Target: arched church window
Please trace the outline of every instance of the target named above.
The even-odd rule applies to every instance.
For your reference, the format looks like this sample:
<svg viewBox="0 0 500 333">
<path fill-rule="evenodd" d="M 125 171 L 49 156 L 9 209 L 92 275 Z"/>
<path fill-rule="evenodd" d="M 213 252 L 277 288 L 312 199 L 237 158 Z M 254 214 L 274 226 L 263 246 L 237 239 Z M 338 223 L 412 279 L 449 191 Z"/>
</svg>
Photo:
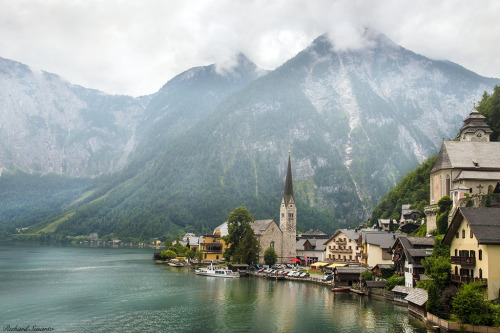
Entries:
<svg viewBox="0 0 500 333">
<path fill-rule="evenodd" d="M 272 241 L 271 240 L 270 247 L 274 249 L 274 241 Z"/>
<path fill-rule="evenodd" d="M 450 193 L 450 175 L 446 175 L 446 195 L 448 195 L 449 197 Z"/>
</svg>

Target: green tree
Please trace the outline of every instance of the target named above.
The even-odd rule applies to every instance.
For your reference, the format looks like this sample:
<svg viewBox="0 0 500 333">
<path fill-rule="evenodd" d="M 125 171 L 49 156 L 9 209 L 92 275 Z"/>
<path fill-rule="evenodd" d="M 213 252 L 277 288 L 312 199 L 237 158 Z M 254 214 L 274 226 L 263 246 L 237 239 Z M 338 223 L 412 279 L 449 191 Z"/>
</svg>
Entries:
<svg viewBox="0 0 500 333">
<path fill-rule="evenodd" d="M 477 109 L 482 115 L 486 117 L 485 121 L 493 131 L 490 137 L 490 141 L 498 141 L 500 138 L 500 85 L 496 85 L 494 88 L 493 94 L 489 94 L 485 91 L 479 104 Z"/>
<path fill-rule="evenodd" d="M 195 257 L 197 258 L 198 263 L 201 263 L 203 258 L 203 253 L 199 250 L 198 249 L 195 253 Z"/>
<path fill-rule="evenodd" d="M 239 263 L 244 263 L 250 265 L 257 264 L 259 257 L 259 245 L 258 240 L 254 233 L 253 229 L 249 228 L 251 229 L 247 229 L 241 241 L 236 247 L 235 251 L 233 255 L 233 261 Z"/>
<path fill-rule="evenodd" d="M 365 270 L 365 271 L 361 273 L 361 279 L 367 281 L 371 281 L 373 279 L 373 275 L 372 271 L 369 270 Z"/>
<path fill-rule="evenodd" d="M 475 325 L 491 325 L 494 319 L 493 309 L 490 305 L 489 302 L 484 300 L 482 291 L 483 287 L 482 282 L 475 282 L 467 284 L 463 284 L 458 292 L 453 299 L 452 306 L 453 304 L 453 313 L 464 323 Z"/>
<path fill-rule="evenodd" d="M 163 250 L 161 253 L 161 257 L 165 259 L 172 259 L 176 257 L 177 255 L 174 251 L 170 250 Z"/>
<path fill-rule="evenodd" d="M 229 262 L 233 257 L 238 247 L 246 235 L 250 235 L 250 230 L 255 238 L 255 236 L 251 227 L 251 224 L 254 220 L 253 216 L 249 213 L 246 207 L 240 206 L 235 209 L 229 214 L 228 223 L 228 235 L 223 237 L 227 247 L 223 255 Z M 246 241 L 250 244 L 253 242 Z"/>
<path fill-rule="evenodd" d="M 386 289 L 388 290 L 392 290 L 395 286 L 400 285 L 404 285 L 405 279 L 404 277 L 400 277 L 399 275 L 395 274 L 394 275 L 387 279 L 386 282 Z"/>
<path fill-rule="evenodd" d="M 453 205 L 453 203 L 452 199 L 448 196 L 444 196 L 437 203 L 439 208 L 437 218 L 437 223 L 438 233 L 441 234 L 445 234 L 447 230 L 448 226 L 448 216 Z"/>
<path fill-rule="evenodd" d="M 271 247 L 269 247 L 264 253 L 264 260 L 265 264 L 270 266 L 274 265 L 277 261 L 278 256 L 277 255 L 276 251 Z"/>
<path fill-rule="evenodd" d="M 185 254 L 186 258 L 189 258 L 187 259 L 192 260 L 195 256 L 195 252 L 191 249 L 190 249 L 186 251 Z"/>
</svg>

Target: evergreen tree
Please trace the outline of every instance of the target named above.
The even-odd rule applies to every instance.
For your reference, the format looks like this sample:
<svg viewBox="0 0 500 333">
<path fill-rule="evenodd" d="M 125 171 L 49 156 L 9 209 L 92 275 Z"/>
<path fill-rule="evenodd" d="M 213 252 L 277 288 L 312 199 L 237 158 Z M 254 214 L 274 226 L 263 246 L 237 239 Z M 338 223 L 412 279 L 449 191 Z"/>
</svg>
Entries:
<svg viewBox="0 0 500 333">
<path fill-rule="evenodd" d="M 264 260 L 265 264 L 270 266 L 274 265 L 277 261 L 278 256 L 274 249 L 275 248 L 269 247 L 264 253 Z"/>
<path fill-rule="evenodd" d="M 482 115 L 486 117 L 486 122 L 493 131 L 493 132 L 490 136 L 490 141 L 499 141 L 500 137 L 500 85 L 496 85 L 494 88 L 493 94 L 489 94 L 485 91 L 477 109 Z"/>
<path fill-rule="evenodd" d="M 227 247 L 223 256 L 229 261 L 242 262 L 253 261 L 254 253 L 253 253 L 255 246 L 257 249 L 256 253 L 257 259 L 254 261 L 257 262 L 258 258 L 258 241 L 251 227 L 251 224 L 254 220 L 253 216 L 248 212 L 247 207 L 240 206 L 235 209 L 229 214 L 228 223 L 228 235 L 223 237 Z M 245 254 L 246 250 L 248 250 L 249 254 Z"/>
</svg>

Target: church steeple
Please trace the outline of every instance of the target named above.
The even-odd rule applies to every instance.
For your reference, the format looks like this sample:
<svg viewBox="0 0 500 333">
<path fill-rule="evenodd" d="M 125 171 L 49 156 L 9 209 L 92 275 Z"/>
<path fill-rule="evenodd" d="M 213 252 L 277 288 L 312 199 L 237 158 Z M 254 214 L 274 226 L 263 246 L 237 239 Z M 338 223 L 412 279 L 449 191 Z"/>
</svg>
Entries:
<svg viewBox="0 0 500 333">
<path fill-rule="evenodd" d="M 456 136 L 462 141 L 490 141 L 490 134 L 494 132 L 490 128 L 485 121 L 486 118 L 478 112 L 476 108 L 474 108 L 467 118 L 464 120 L 464 124 L 460 130 L 459 134 Z"/>
<path fill-rule="evenodd" d="M 290 197 L 294 202 L 293 186 L 291 164 L 290 152 L 289 151 L 288 163 L 287 172 L 285 181 L 285 185 L 283 198 L 286 204 L 290 201 Z"/>
</svg>

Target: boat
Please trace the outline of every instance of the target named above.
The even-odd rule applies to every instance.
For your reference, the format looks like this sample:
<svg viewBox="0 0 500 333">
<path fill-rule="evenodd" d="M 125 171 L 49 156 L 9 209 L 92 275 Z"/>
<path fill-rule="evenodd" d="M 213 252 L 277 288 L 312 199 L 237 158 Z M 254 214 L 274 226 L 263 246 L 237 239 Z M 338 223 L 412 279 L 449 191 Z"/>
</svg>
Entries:
<svg viewBox="0 0 500 333">
<path fill-rule="evenodd" d="M 182 263 L 178 262 L 169 262 L 168 265 L 174 267 L 183 267 L 184 265 Z"/>
<path fill-rule="evenodd" d="M 240 277 L 239 273 L 234 272 L 225 267 L 220 266 L 216 266 L 210 265 L 210 266 L 197 269 L 195 271 L 197 275 L 210 276 L 226 278 L 236 278 Z"/>
<path fill-rule="evenodd" d="M 332 288 L 332 292 L 346 292 L 350 291 L 350 288 L 348 287 L 339 287 L 337 288 Z"/>
</svg>

